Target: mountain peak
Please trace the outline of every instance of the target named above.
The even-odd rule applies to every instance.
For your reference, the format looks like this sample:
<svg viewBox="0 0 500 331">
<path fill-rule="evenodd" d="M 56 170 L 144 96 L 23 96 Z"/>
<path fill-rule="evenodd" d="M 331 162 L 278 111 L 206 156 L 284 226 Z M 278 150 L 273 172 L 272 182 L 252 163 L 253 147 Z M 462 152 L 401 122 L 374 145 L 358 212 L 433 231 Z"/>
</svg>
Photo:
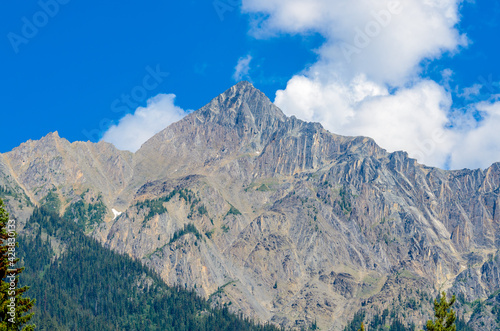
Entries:
<svg viewBox="0 0 500 331">
<path fill-rule="evenodd" d="M 262 92 L 256 88 L 248 81 L 241 81 L 224 92 L 215 98 L 208 104 L 192 114 L 199 119 L 203 117 L 206 122 L 216 122 L 224 125 L 245 126 L 254 126 L 262 129 L 267 125 L 276 121 L 284 122 L 287 118 L 280 109 L 274 105 L 268 97 Z"/>
<path fill-rule="evenodd" d="M 253 84 L 247 81 L 241 81 L 231 87 L 222 94 L 224 94 L 228 93 L 232 94 L 236 93 L 240 95 L 244 95 L 246 93 L 257 92 L 264 95 L 261 91 L 256 88 L 255 88 Z"/>
<path fill-rule="evenodd" d="M 258 155 L 278 131 L 286 126 L 287 118 L 280 109 L 273 104 L 266 95 L 257 89 L 250 82 L 242 81 L 231 87 L 221 94 L 213 99 L 206 105 L 158 133 L 146 142 L 142 146 L 136 153 L 136 162 L 141 169 L 160 178 L 174 172 L 179 173 L 187 173 L 196 169 L 202 169 L 207 164 L 212 163 L 229 155 L 233 156 L 247 154 Z"/>
<path fill-rule="evenodd" d="M 250 81 L 243 80 L 234 85 L 232 88 L 238 88 L 236 89 L 247 88 L 255 88 L 252 83 L 248 82 Z"/>
</svg>

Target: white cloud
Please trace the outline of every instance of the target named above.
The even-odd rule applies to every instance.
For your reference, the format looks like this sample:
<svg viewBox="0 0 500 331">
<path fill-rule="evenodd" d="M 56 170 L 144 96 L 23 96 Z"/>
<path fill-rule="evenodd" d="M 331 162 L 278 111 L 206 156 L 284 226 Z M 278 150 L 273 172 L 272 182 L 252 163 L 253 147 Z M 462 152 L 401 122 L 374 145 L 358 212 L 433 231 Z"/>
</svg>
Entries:
<svg viewBox="0 0 500 331">
<path fill-rule="evenodd" d="M 319 50 L 320 61 L 314 65 L 309 74 L 318 74 L 326 79 L 334 73 L 348 80 L 360 74 L 365 74 L 369 79 L 380 83 L 403 84 L 410 77 L 419 71 L 419 65 L 423 59 L 437 58 L 446 51 L 456 51 L 460 45 L 465 45 L 467 41 L 465 36 L 461 35 L 455 27 L 459 20 L 458 7 L 461 0 L 409 0 L 401 1 L 367 0 L 243 0 L 242 10 L 248 13 L 259 13 L 254 20 L 252 32 L 254 36 L 263 37 L 284 33 L 296 34 L 301 33 L 320 32 L 327 40 Z"/>
<path fill-rule="evenodd" d="M 242 10 L 251 17 L 251 34 L 257 38 L 278 37 L 283 34 L 301 34 L 320 33 L 326 40 L 318 50 L 319 60 L 290 79 L 285 90 L 277 91 L 275 102 L 287 115 L 295 115 L 304 120 L 321 122 L 327 129 L 337 134 L 370 136 L 389 151 L 406 150 L 421 163 L 442 167 L 487 167 L 495 160 L 500 161 L 500 155 L 485 157 L 500 149 L 500 139 L 495 139 L 496 132 L 493 128 L 500 125 L 500 115 L 490 106 L 472 104 L 469 108 L 473 111 L 479 107 L 487 114 L 486 119 L 477 127 L 475 119 L 469 113 L 458 116 L 452 108 L 452 99 L 449 84 L 453 71 L 444 69 L 441 85 L 429 79 L 420 76 L 423 62 L 439 58 L 446 53 L 454 54 L 468 45 L 468 38 L 459 32 L 456 27 L 460 20 L 459 9 L 462 0 L 409 0 L 401 1 L 366 0 L 243 0 Z M 480 84 L 463 90 L 466 97 L 473 96 L 479 92 Z M 488 146 L 479 141 L 483 140 L 491 142 Z"/>
<path fill-rule="evenodd" d="M 233 79 L 236 81 L 239 81 L 248 76 L 250 69 L 250 63 L 252 60 L 252 56 L 250 55 L 245 56 L 247 57 L 243 57 L 239 58 L 238 62 L 235 68 L 235 71 L 233 75 Z"/>
<path fill-rule="evenodd" d="M 469 87 L 464 88 L 462 93 L 460 93 L 457 95 L 466 99 L 471 99 L 471 98 L 479 95 L 481 90 L 484 87 L 480 84 L 478 84 L 476 83 Z"/>
<path fill-rule="evenodd" d="M 360 135 L 372 137 L 379 145 L 391 152 L 403 149 L 409 152 L 409 155 L 426 164 L 444 165 L 449 152 L 454 145 L 455 133 L 446 127 L 449 121 L 447 115 L 451 104 L 451 100 L 447 92 L 435 82 L 428 80 L 423 80 L 410 88 L 402 88 L 392 94 L 385 88 L 358 76 L 349 86 L 338 82 L 332 82 L 328 84 L 322 84 L 303 76 L 296 76 L 288 82 L 286 90 L 278 91 L 275 102 L 280 108 L 285 109 L 289 115 L 293 115 L 308 121 L 322 122 L 330 132 L 356 136 Z"/>
<path fill-rule="evenodd" d="M 142 144 L 154 135 L 173 123 L 183 118 L 188 112 L 174 105 L 175 94 L 160 94 L 147 100 L 147 106 L 137 108 L 134 114 L 128 114 L 121 119 L 117 125 L 113 125 L 106 131 L 101 140 L 114 144 L 118 149 L 127 150 L 134 152 L 140 148 Z"/>
<path fill-rule="evenodd" d="M 476 127 L 461 133 L 459 142 L 457 141 L 456 147 L 453 151 L 451 157 L 451 168 L 458 169 L 467 167 L 472 168 L 483 168 L 500 161 L 500 102 L 483 102 L 476 105 L 476 109 L 482 112 L 484 119 L 478 123 Z"/>
</svg>

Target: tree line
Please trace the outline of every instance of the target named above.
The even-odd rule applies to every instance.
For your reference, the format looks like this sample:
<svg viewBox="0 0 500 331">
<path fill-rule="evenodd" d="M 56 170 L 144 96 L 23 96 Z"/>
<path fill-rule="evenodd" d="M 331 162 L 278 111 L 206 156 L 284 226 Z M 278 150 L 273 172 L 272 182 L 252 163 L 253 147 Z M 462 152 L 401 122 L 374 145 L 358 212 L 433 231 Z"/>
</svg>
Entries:
<svg viewBox="0 0 500 331">
<path fill-rule="evenodd" d="M 156 273 L 130 257 L 118 254 L 101 246 L 96 240 L 85 235 L 81 226 L 73 221 L 65 219 L 54 212 L 43 208 L 36 208 L 27 223 L 23 235 L 18 237 L 20 263 L 25 269 L 19 280 L 19 288 L 26 290 L 29 284 L 29 296 L 36 299 L 36 303 L 29 308 L 34 315 L 29 315 L 37 330 L 170 330 L 175 331 L 202 330 L 236 330 L 275 331 L 280 330 L 273 325 L 262 325 L 240 314 L 231 313 L 227 307 L 211 307 L 207 300 L 200 297 L 193 291 L 179 286 L 173 287 L 167 286 Z M 6 329 L 0 327 L 0 330 L 20 330 L 20 328 Z"/>
</svg>

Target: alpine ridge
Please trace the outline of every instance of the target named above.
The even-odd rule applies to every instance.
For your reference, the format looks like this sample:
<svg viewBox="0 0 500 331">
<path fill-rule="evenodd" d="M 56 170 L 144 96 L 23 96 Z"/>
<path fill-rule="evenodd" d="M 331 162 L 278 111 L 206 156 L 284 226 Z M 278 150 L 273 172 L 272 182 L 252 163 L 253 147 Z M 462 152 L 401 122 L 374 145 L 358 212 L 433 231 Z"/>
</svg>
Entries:
<svg viewBox="0 0 500 331">
<path fill-rule="evenodd" d="M 73 215 L 80 200 L 90 205 L 105 205 L 105 213 L 88 213 L 85 220 L 74 218 L 107 248 L 129 255 L 156 270 L 167 284 L 180 284 L 192 288 L 215 304 L 227 304 L 233 311 L 288 327 L 306 326 L 314 321 L 324 330 L 341 330 L 357 310 L 363 308 L 368 319 L 387 308 L 420 327 L 432 312 L 431 300 L 443 289 L 461 296 L 457 308 L 476 330 L 498 328 L 491 306 L 478 315 L 471 307 L 475 300 L 497 300 L 500 287 L 500 195 L 500 164 L 496 163 L 487 169 L 447 171 L 419 164 L 404 152 L 388 153 L 369 138 L 339 136 L 327 131 L 320 125 L 285 116 L 265 95 L 247 82 L 240 82 L 201 108 L 153 136 L 134 154 L 122 151 L 107 143 L 69 142 L 53 133 L 37 141 L 29 141 L 0 156 L 0 196 L 6 200 L 10 211 L 22 224 L 36 205 L 48 204 L 62 215 Z M 116 218 L 112 209 L 122 213 Z"/>
</svg>

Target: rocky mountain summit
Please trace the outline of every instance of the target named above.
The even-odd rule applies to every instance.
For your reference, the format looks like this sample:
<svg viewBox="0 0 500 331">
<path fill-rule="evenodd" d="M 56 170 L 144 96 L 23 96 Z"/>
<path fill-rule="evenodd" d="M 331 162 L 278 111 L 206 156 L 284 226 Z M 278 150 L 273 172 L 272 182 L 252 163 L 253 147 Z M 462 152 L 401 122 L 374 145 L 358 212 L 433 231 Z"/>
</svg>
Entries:
<svg viewBox="0 0 500 331">
<path fill-rule="evenodd" d="M 167 284 L 182 284 L 219 303 L 258 319 L 292 327 L 306 325 L 316 320 L 321 329 L 340 330 L 358 309 L 362 308 L 369 317 L 388 309 L 420 326 L 432 309 L 430 302 L 441 289 L 459 295 L 458 308 L 478 331 L 486 325 L 498 329 L 491 303 L 478 312 L 476 303 L 496 301 L 500 287 L 500 207 L 500 163 L 483 170 L 447 171 L 419 164 L 403 152 L 387 153 L 370 138 L 338 136 L 327 131 L 318 123 L 309 123 L 285 115 L 262 93 L 247 82 L 241 82 L 214 99 L 210 103 L 152 137 L 134 154 L 118 150 L 108 143 L 70 142 L 53 133 L 37 141 L 28 141 L 10 152 L 0 155 L 0 197 L 6 199 L 11 213 L 23 223 L 35 205 L 48 205 L 83 226 L 106 247 L 130 255 L 158 271 Z"/>
</svg>

